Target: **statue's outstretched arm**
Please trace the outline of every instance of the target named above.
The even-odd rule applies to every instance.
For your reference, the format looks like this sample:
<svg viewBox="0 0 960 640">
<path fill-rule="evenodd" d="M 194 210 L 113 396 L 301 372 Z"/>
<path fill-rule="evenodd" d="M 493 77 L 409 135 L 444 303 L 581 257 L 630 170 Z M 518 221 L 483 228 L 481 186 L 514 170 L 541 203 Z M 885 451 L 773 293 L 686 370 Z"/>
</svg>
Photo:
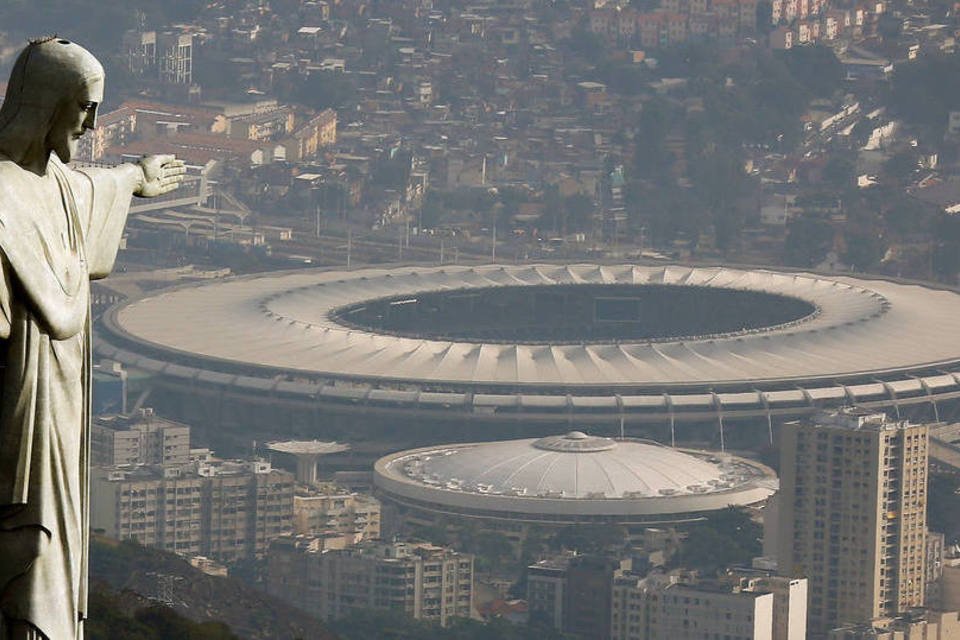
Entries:
<svg viewBox="0 0 960 640">
<path fill-rule="evenodd" d="M 86 168 L 79 171 L 89 179 L 75 190 L 81 212 L 88 212 L 86 229 L 84 230 L 88 267 L 91 279 L 104 278 L 112 270 L 129 209 L 131 196 L 153 197 L 165 194 L 177 188 L 182 182 L 186 170 L 183 162 L 170 155 L 155 155 L 145 157 L 135 164 L 125 164 L 111 168 Z"/>
<path fill-rule="evenodd" d="M 134 190 L 134 195 L 142 197 L 153 197 L 165 194 L 179 187 L 187 170 L 182 160 L 178 160 L 172 155 L 153 155 L 144 157 L 137 165 L 141 170 L 143 178 L 141 183 Z"/>
</svg>

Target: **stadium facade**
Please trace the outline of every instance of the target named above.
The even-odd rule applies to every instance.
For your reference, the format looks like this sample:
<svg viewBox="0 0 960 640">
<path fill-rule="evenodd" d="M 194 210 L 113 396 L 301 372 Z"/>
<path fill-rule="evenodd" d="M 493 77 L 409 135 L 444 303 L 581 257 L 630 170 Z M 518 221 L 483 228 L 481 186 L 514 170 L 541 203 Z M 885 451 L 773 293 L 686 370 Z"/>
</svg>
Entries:
<svg viewBox="0 0 960 640">
<path fill-rule="evenodd" d="M 178 287 L 108 310 L 98 326 L 97 352 L 151 378 L 155 406 L 179 418 L 226 424 L 278 424 L 297 434 L 319 434 L 335 420 L 440 422 L 446 424 L 521 424 L 539 428 L 649 424 L 718 423 L 749 420 L 773 424 L 826 407 L 857 404 L 916 419 L 951 419 L 960 396 L 959 293 L 916 283 L 852 277 L 721 267 L 570 264 L 379 268 L 349 271 L 309 270 L 252 276 Z"/>
</svg>

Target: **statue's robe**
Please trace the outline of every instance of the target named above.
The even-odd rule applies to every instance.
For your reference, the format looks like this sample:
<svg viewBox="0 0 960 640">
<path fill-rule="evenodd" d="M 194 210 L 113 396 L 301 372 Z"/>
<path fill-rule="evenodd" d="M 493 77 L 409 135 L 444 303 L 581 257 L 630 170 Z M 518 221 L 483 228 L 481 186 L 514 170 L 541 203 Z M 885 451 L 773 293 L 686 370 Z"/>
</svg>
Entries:
<svg viewBox="0 0 960 640">
<path fill-rule="evenodd" d="M 32 560 L 0 549 L 0 611 L 6 619 L 30 623 L 51 640 L 82 639 L 82 624 L 87 608 L 87 570 L 89 515 L 90 325 L 89 280 L 106 276 L 114 263 L 131 198 L 129 172 L 105 169 L 71 170 L 52 154 L 45 177 L 27 172 L 9 160 L 0 159 L 0 361 L 3 365 L 0 410 L 0 544 L 14 536 L 33 538 L 41 551 Z"/>
</svg>

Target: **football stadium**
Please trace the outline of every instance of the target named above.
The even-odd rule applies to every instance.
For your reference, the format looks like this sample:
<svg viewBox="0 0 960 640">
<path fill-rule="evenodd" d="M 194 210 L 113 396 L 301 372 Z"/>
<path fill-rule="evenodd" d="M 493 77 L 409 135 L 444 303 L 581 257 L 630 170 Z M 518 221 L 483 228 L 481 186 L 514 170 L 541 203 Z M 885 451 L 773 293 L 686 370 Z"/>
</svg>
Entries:
<svg viewBox="0 0 960 640">
<path fill-rule="evenodd" d="M 510 425 L 550 434 L 589 425 L 602 429 L 658 424 L 674 433 L 693 423 L 716 425 L 749 420 L 774 430 L 776 423 L 827 407 L 854 403 L 917 419 L 953 420 L 960 391 L 960 293 L 931 285 L 858 277 L 723 267 L 572 264 L 407 266 L 346 271 L 313 269 L 242 277 L 171 288 L 108 310 L 97 327 L 98 356 L 121 362 L 149 383 L 152 405 L 184 419 L 220 424 L 282 425 L 282 430 L 312 436 L 342 425 Z"/>
</svg>

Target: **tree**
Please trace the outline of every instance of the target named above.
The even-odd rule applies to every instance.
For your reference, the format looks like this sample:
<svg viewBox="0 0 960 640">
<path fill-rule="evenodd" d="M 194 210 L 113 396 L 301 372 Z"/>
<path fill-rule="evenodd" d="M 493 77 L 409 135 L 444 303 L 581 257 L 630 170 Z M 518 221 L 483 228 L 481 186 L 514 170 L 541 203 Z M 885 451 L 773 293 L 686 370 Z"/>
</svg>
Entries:
<svg viewBox="0 0 960 640">
<path fill-rule="evenodd" d="M 857 271 L 868 271 L 877 266 L 885 254 L 887 246 L 879 232 L 873 229 L 848 231 L 845 235 L 846 248 L 841 257 L 843 261 Z"/>
<path fill-rule="evenodd" d="M 595 209 L 593 201 L 589 196 L 580 193 L 576 193 L 564 198 L 563 205 L 567 229 L 571 231 L 587 231 L 592 225 L 592 215 Z"/>
<path fill-rule="evenodd" d="M 476 620 L 456 619 L 446 628 L 430 622 L 416 620 L 398 611 L 369 609 L 355 611 L 332 623 L 331 627 L 342 640 L 561 640 L 564 636 L 555 630 L 516 625 L 500 618 L 485 623 Z"/>
<path fill-rule="evenodd" d="M 715 229 L 718 248 L 725 250 L 731 248 L 743 225 L 743 211 L 737 206 L 737 200 L 746 193 L 748 185 L 740 158 L 733 153 L 724 151 L 702 155 L 694 159 L 690 167 L 690 175 L 695 185 L 694 189 L 699 198 L 710 213 Z"/>
<path fill-rule="evenodd" d="M 627 538 L 625 527 L 609 525 L 568 525 L 558 530 L 555 536 L 555 544 L 563 548 L 577 551 L 581 553 L 600 553 L 610 549 L 623 547 Z"/>
<path fill-rule="evenodd" d="M 444 215 L 446 211 L 441 198 L 434 191 L 429 191 L 424 199 L 419 219 L 422 226 L 427 229 L 434 228 L 438 226 L 443 220 Z"/>
<path fill-rule="evenodd" d="M 891 83 L 890 103 L 895 111 L 910 124 L 921 128 L 930 140 L 941 140 L 946 128 L 949 111 L 957 108 L 960 103 L 960 82 L 944 80 L 960 77 L 960 59 L 952 55 L 937 55 L 935 56 L 923 56 L 913 61 L 896 66 Z"/>
<path fill-rule="evenodd" d="M 328 108 L 340 110 L 350 110 L 355 107 L 357 99 L 357 91 L 351 79 L 345 74 L 334 71 L 323 71 L 312 73 L 298 83 L 293 98 L 299 103 L 317 110 Z"/>
<path fill-rule="evenodd" d="M 853 161 L 834 152 L 830 156 L 824 168 L 823 175 L 826 183 L 838 189 L 849 188 L 854 186 L 854 181 L 856 177 L 856 168 Z"/>
<path fill-rule="evenodd" d="M 753 521 L 747 513 L 735 507 L 729 507 L 723 510 L 710 514 L 703 522 L 692 527 L 678 552 L 670 562 L 675 566 L 697 569 L 706 574 L 714 573 L 719 569 L 733 565 L 749 565 L 751 559 L 762 553 L 762 527 Z"/>
<path fill-rule="evenodd" d="M 795 47 L 781 53 L 791 75 L 807 89 L 814 97 L 829 97 L 842 88 L 844 79 L 844 74 L 842 66 L 831 48 L 823 45 L 812 45 L 814 46 Z"/>
<path fill-rule="evenodd" d="M 896 153 L 884 162 L 882 169 L 884 175 L 899 184 L 904 184 L 908 183 L 916 170 L 918 166 L 916 155 L 913 151 L 908 149 Z"/>
<path fill-rule="evenodd" d="M 645 102 L 637 122 L 634 166 L 636 177 L 647 180 L 661 182 L 668 176 L 673 160 L 665 148 L 666 135 L 676 118 L 674 107 L 662 98 L 655 98 Z"/>
<path fill-rule="evenodd" d="M 570 38 L 566 42 L 567 46 L 577 55 L 583 58 L 594 65 L 598 64 L 603 61 L 606 56 L 606 48 L 602 37 L 588 29 L 586 24 L 580 24 L 572 30 Z"/>
<path fill-rule="evenodd" d="M 808 268 L 813 267 L 824 259 L 833 246 L 834 233 L 830 223 L 821 218 L 810 216 L 799 216 L 789 221 L 787 227 L 787 235 L 784 250 L 784 259 L 787 265 Z"/>
</svg>

